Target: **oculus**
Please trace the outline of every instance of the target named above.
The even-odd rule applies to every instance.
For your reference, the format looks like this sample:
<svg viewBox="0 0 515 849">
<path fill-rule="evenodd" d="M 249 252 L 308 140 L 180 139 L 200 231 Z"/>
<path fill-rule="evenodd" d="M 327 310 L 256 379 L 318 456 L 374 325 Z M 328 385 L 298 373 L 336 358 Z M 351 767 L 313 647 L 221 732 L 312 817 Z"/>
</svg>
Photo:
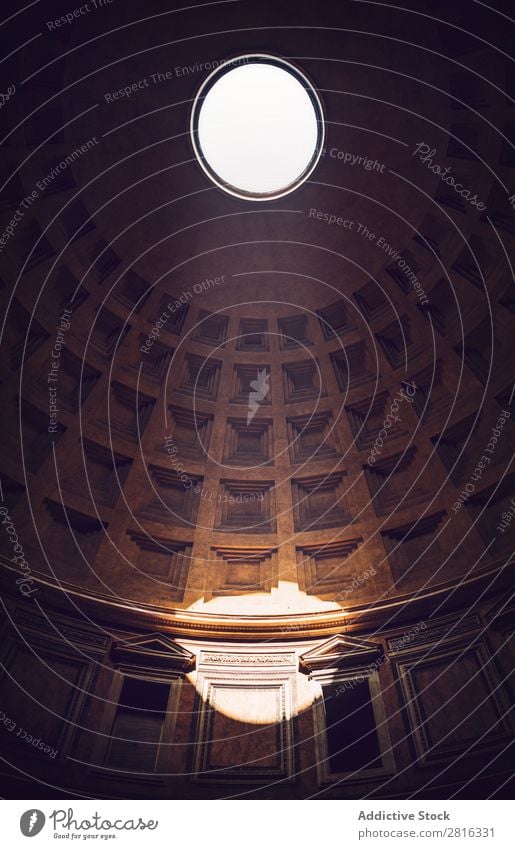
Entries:
<svg viewBox="0 0 515 849">
<path fill-rule="evenodd" d="M 191 117 L 191 137 L 195 154 L 204 171 L 217 186 L 233 196 L 254 201 L 266 201 L 287 195 L 306 181 L 316 166 L 322 153 L 324 138 L 324 125 L 322 107 L 317 93 L 305 75 L 289 62 L 266 54 L 249 54 L 226 62 L 211 73 L 201 86 L 194 101 Z"/>
</svg>

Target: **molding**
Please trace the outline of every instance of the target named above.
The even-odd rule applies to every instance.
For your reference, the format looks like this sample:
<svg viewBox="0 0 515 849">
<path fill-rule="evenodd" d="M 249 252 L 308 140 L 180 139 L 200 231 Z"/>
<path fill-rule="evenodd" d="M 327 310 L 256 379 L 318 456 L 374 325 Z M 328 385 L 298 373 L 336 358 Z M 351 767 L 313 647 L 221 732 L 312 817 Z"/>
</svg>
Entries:
<svg viewBox="0 0 515 849">
<path fill-rule="evenodd" d="M 291 666 L 296 668 L 296 658 L 294 652 L 284 654 L 272 653 L 254 653 L 250 654 L 246 653 L 224 653 L 220 652 L 212 653 L 202 649 L 199 660 L 199 666 L 203 665 L 256 667 L 263 666 L 267 671 L 272 666 Z"/>
<path fill-rule="evenodd" d="M 324 672 L 330 669 L 337 669 L 342 667 L 363 668 L 372 663 L 376 665 L 382 653 L 381 645 L 370 641 L 359 639 L 338 634 L 320 645 L 301 655 L 299 659 L 301 671 L 307 672 L 311 675 L 320 671 Z"/>
<path fill-rule="evenodd" d="M 125 640 L 119 640 L 114 643 L 111 654 L 116 667 L 125 671 L 133 668 L 137 670 L 166 669 L 167 671 L 182 672 L 191 671 L 195 665 L 195 655 L 177 644 L 167 636 L 157 633 L 153 633 L 148 635 L 135 637 Z"/>
<path fill-rule="evenodd" d="M 392 631 L 405 623 L 411 623 L 430 618 L 432 614 L 443 616 L 478 603 L 481 597 L 486 603 L 489 598 L 511 586 L 512 571 L 504 561 L 464 581 L 443 583 L 415 596 L 408 594 L 382 599 L 376 602 L 316 613 L 272 616 L 234 616 L 152 605 L 147 603 L 120 599 L 51 578 L 34 570 L 31 575 L 38 592 L 27 604 L 34 603 L 33 598 L 63 613 L 69 612 L 70 599 L 81 614 L 86 615 L 99 625 L 106 623 L 110 630 L 117 627 L 134 631 L 135 627 L 145 628 L 183 638 L 205 637 L 215 639 L 262 639 L 272 637 L 276 640 L 290 641 L 293 634 L 300 639 L 312 639 L 325 636 L 369 632 L 382 633 L 387 629 Z M 0 580 L 4 591 L 19 603 L 20 599 L 16 583 L 18 571 L 6 557 L 0 557 Z"/>
<path fill-rule="evenodd" d="M 443 616 L 435 620 L 430 620 L 418 623 L 414 628 L 406 630 L 402 633 L 388 635 L 386 642 L 386 649 L 390 658 L 407 655 L 414 652 L 419 654 L 422 647 L 430 647 L 432 651 L 436 644 L 446 645 L 460 641 L 466 637 L 470 640 L 482 630 L 482 622 L 479 613 L 474 612 L 467 615 L 464 615 L 457 620 L 456 616 Z"/>
<path fill-rule="evenodd" d="M 271 782 L 291 783 L 295 776 L 294 735 L 292 712 L 294 673 L 289 669 L 260 670 L 261 674 L 242 675 L 238 667 L 218 671 L 214 668 L 200 672 L 196 685 L 199 695 L 197 701 L 197 717 L 191 779 L 194 783 L 267 784 Z M 240 693 L 247 690 L 249 702 L 266 694 L 275 702 L 275 721 L 253 726 L 257 736 L 255 740 L 247 723 L 226 717 L 219 709 L 217 699 L 220 694 L 233 690 Z M 216 749 L 227 733 L 227 740 L 224 747 L 229 743 L 235 748 L 233 764 L 216 764 Z M 272 750 L 267 753 L 263 748 L 265 742 L 273 733 L 274 739 Z M 275 754 L 275 763 L 266 763 L 271 753 Z M 265 741 L 258 736 L 264 733 Z"/>
<path fill-rule="evenodd" d="M 431 720 L 445 705 L 446 701 L 452 704 L 452 689 L 446 689 L 443 675 L 436 675 L 440 688 L 443 688 L 442 705 L 433 713 L 431 703 L 428 710 L 425 699 L 431 698 L 431 693 L 418 689 L 416 676 L 422 672 L 438 669 L 439 665 L 445 666 L 444 673 L 452 670 L 453 663 L 463 663 L 466 657 L 471 658 L 476 662 L 477 670 L 475 676 L 478 688 L 483 685 L 484 700 L 475 706 L 480 709 L 484 701 L 496 716 L 498 727 L 493 734 L 484 734 L 478 745 L 481 750 L 488 750 L 504 745 L 513 735 L 513 721 L 510 716 L 510 702 L 502 681 L 494 665 L 487 644 L 484 640 L 470 645 L 467 641 L 462 645 L 442 646 L 441 651 L 433 651 L 425 663 L 417 657 L 402 659 L 396 665 L 396 673 L 401 686 L 405 710 L 419 763 L 423 765 L 442 762 L 452 762 L 478 742 L 476 735 L 455 739 L 455 733 L 445 735 L 442 741 L 433 740 L 431 733 Z M 461 702 L 460 706 L 466 708 L 462 723 L 468 718 L 466 706 Z"/>
<path fill-rule="evenodd" d="M 92 655 L 104 656 L 108 650 L 110 639 L 108 635 L 88 627 L 82 619 L 77 628 L 70 617 L 52 613 L 51 621 L 36 609 L 30 610 L 25 607 L 18 607 L 13 614 L 13 622 L 23 635 L 30 634 L 37 636 L 39 647 L 44 643 L 50 648 L 67 654 L 71 657 L 76 657 L 78 649 L 88 657 Z"/>
<path fill-rule="evenodd" d="M 65 697 L 58 710 L 62 710 L 60 727 L 56 738 L 49 744 L 57 749 L 57 761 L 63 761 L 69 753 L 94 676 L 97 659 L 82 656 L 75 648 L 65 644 L 64 648 L 56 643 L 46 642 L 34 652 L 33 648 L 17 635 L 3 645 L 0 651 L 0 667 L 4 672 L 4 676 L 15 681 L 12 677 L 11 666 L 19 655 L 24 655 L 30 661 L 35 658 L 49 669 L 53 669 L 53 663 L 68 664 L 68 673 L 73 669 L 76 674 L 76 680 L 64 678 L 65 683 L 69 685 L 71 691 L 68 695 L 62 688 L 59 694 Z M 45 693 L 25 692 L 26 704 L 32 702 L 48 711 L 55 718 L 58 714 L 45 706 Z M 19 716 L 18 720 L 24 722 L 24 718 Z M 39 704 L 38 695 L 43 704 Z"/>
<path fill-rule="evenodd" d="M 396 770 L 395 759 L 388 728 L 388 724 L 377 669 L 362 670 L 360 675 L 355 671 L 351 674 L 337 671 L 325 680 L 321 681 L 316 681 L 314 685 L 317 689 L 316 697 L 313 704 L 314 740 L 315 741 L 317 774 L 319 785 L 329 784 L 333 785 L 338 782 L 359 783 L 369 783 L 375 780 L 383 779 L 394 774 Z M 365 677 L 368 683 L 371 703 L 382 762 L 382 767 L 364 769 L 346 772 L 332 772 L 330 768 L 330 756 L 327 737 L 327 725 L 323 691 L 323 685 L 343 683 L 347 683 L 357 679 L 362 681 Z"/>
</svg>

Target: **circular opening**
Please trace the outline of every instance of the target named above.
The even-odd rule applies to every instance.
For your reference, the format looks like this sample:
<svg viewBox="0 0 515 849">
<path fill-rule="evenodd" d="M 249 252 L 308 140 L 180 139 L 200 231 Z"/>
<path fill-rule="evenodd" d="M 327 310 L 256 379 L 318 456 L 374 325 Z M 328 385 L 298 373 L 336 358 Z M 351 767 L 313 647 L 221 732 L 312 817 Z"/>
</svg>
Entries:
<svg viewBox="0 0 515 849">
<path fill-rule="evenodd" d="M 195 153 L 203 169 L 214 183 L 230 194 L 250 200 L 268 200 L 289 194 L 308 178 L 319 160 L 323 148 L 324 126 L 321 103 L 313 87 L 304 75 L 288 62 L 262 53 L 235 58 L 218 68 L 204 81 L 195 99 L 191 120 L 191 134 Z"/>
</svg>

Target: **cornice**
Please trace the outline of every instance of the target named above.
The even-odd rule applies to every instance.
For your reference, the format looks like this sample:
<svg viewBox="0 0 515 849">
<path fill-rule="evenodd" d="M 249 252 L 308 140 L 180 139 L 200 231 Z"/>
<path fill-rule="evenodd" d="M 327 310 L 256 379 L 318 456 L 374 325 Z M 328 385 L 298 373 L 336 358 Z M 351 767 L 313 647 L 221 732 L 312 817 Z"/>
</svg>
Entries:
<svg viewBox="0 0 515 849">
<path fill-rule="evenodd" d="M 320 670 L 326 670 L 330 668 L 340 668 L 346 666 L 364 665 L 376 661 L 381 653 L 381 645 L 374 642 L 338 634 L 301 655 L 299 661 L 301 670 L 312 674 Z"/>
<path fill-rule="evenodd" d="M 511 569 L 504 564 L 494 566 L 460 583 L 449 582 L 416 593 L 381 599 L 374 603 L 349 606 L 345 610 L 325 611 L 309 614 L 272 615 L 266 616 L 237 616 L 179 609 L 122 600 L 64 583 L 57 584 L 49 577 L 33 572 L 32 577 L 38 592 L 31 595 L 27 603 L 50 607 L 68 616 L 86 615 L 95 622 L 132 631 L 157 631 L 184 638 L 227 639 L 271 639 L 278 641 L 302 638 L 308 639 L 347 633 L 378 633 L 398 627 L 401 623 L 418 621 L 433 616 L 440 616 L 481 603 L 510 586 Z M 4 558 L 0 558 L 3 568 L 0 583 L 3 593 L 16 601 L 24 598 L 19 595 L 14 578 L 15 570 Z"/>
</svg>

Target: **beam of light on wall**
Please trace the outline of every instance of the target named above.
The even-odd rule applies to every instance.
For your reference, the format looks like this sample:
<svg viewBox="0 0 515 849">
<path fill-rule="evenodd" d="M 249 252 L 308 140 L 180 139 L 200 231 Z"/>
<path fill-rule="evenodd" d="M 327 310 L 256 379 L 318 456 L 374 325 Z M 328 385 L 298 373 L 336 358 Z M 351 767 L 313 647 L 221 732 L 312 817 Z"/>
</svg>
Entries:
<svg viewBox="0 0 515 849">
<path fill-rule="evenodd" d="M 203 703 L 207 703 L 211 691 L 209 680 L 218 680 L 221 685 L 216 691 L 216 704 L 211 706 L 217 712 L 228 718 L 247 725 L 264 727 L 279 722 L 276 704 L 277 694 L 273 695 L 270 687 L 277 686 L 281 679 L 282 668 L 272 664 L 269 669 L 269 683 L 264 674 L 267 665 L 224 666 L 223 655 L 237 657 L 238 653 L 265 654 L 274 653 L 300 655 L 310 646 L 304 641 L 295 642 L 300 624 L 283 627 L 277 624 L 277 636 L 283 638 L 281 642 L 262 640 L 259 644 L 250 646 L 243 643 L 215 647 L 211 644 L 200 645 L 184 641 L 185 647 L 197 654 L 196 669 L 186 676 L 196 689 Z M 227 616 L 234 615 L 242 618 L 277 617 L 279 622 L 283 616 L 323 614 L 342 612 L 342 606 L 335 601 L 327 601 L 301 591 L 296 583 L 288 581 L 279 581 L 279 586 L 268 592 L 247 593 L 196 601 L 188 609 L 197 612 Z M 291 702 L 287 709 L 293 717 L 310 708 L 316 696 L 317 689 L 304 673 L 300 672 L 295 663 L 295 670 L 290 669 L 286 676 L 291 676 Z M 202 666 L 202 650 L 218 652 L 222 657 L 221 667 L 214 666 L 208 670 Z M 237 678 L 233 686 L 219 680 L 224 673 Z M 256 669 L 260 670 L 262 690 L 256 677 Z"/>
</svg>

